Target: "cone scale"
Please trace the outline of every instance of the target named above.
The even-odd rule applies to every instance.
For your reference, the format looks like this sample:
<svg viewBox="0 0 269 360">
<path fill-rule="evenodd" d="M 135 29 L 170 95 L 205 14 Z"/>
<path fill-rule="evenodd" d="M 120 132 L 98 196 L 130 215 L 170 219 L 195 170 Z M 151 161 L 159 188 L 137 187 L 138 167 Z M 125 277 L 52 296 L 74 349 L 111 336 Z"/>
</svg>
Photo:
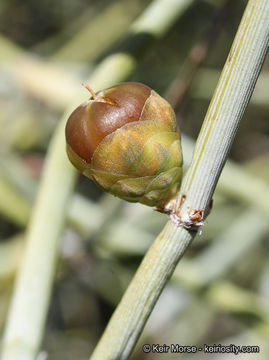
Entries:
<svg viewBox="0 0 269 360">
<path fill-rule="evenodd" d="M 127 82 L 112 87 L 94 94 L 90 88 L 86 86 L 91 93 L 93 98 L 80 105 L 70 116 L 67 122 L 66 131 L 67 154 L 73 165 L 86 176 L 95 182 L 106 191 L 125 200 L 132 202 L 137 202 L 162 209 L 167 202 L 176 194 L 180 186 L 182 174 L 182 157 L 179 130 L 177 126 L 175 114 L 169 103 L 146 85 L 134 82 Z"/>
</svg>

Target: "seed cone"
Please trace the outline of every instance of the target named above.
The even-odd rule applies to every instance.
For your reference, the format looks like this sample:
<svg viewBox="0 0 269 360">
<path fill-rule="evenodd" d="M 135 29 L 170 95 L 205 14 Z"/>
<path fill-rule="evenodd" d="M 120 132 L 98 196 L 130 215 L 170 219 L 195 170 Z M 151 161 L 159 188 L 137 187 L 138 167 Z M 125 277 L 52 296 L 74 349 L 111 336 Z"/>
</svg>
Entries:
<svg viewBox="0 0 269 360">
<path fill-rule="evenodd" d="M 174 112 L 169 103 L 147 86 L 140 83 L 126 82 L 97 93 L 95 98 L 80 105 L 69 117 L 66 128 L 67 154 L 72 164 L 85 175 L 93 180 L 105 190 L 116 196 L 132 202 L 139 202 L 151 206 L 162 208 L 164 203 L 175 195 L 180 185 L 182 174 L 182 157 L 179 132 Z"/>
</svg>

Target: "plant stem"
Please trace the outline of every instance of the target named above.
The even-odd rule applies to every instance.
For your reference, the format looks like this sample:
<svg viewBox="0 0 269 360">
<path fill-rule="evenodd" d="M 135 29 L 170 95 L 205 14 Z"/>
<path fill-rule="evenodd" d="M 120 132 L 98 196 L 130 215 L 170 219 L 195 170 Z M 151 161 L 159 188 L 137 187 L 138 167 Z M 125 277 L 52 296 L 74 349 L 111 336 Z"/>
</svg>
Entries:
<svg viewBox="0 0 269 360">
<path fill-rule="evenodd" d="M 211 98 L 215 85 L 219 77 L 219 71 L 214 69 L 208 68 L 201 68 L 194 81 L 193 88 L 192 93 L 191 91 L 191 96 L 197 99 L 207 100 Z M 267 95 L 269 91 L 269 72 L 264 69 L 260 76 L 256 85 L 255 90 L 250 100 L 250 104 L 261 107 L 268 108 L 269 104 Z"/>
<path fill-rule="evenodd" d="M 60 45 L 59 49 L 53 54 L 52 59 L 57 61 L 88 62 L 96 59 L 101 56 L 104 52 L 108 50 L 111 46 L 128 28 L 137 15 L 142 12 L 143 8 L 145 7 L 145 3 L 136 2 L 135 4 L 133 0 L 118 0 L 107 3 L 106 7 L 102 9 L 102 2 L 100 7 L 99 12 L 92 14 L 93 10 L 90 5 L 88 11 L 84 12 L 80 19 L 76 19 L 67 30 L 75 35 L 65 43 Z M 83 25 L 83 20 L 88 18 L 91 16 L 93 20 Z M 117 19 L 117 24 L 115 27 L 115 19 Z M 48 41 L 56 41 L 53 38 Z M 91 44 L 91 46 L 85 46 L 85 44 Z M 46 40 L 45 42 L 46 46 L 48 45 Z M 40 47 L 42 48 L 42 43 Z"/>
<path fill-rule="evenodd" d="M 65 219 L 63 215 L 68 207 L 69 193 L 72 191 L 75 180 L 75 172 L 71 165 L 67 160 L 63 161 L 65 145 L 64 137 L 59 133 L 53 138 L 44 169 L 44 173 L 33 214 L 28 231 L 27 238 L 27 244 L 25 250 L 23 259 L 16 283 L 15 291 L 12 301 L 6 330 L 3 341 L 3 348 L 2 359 L 35 359 L 37 348 L 41 341 L 50 297 L 52 283 L 54 275 L 57 256 L 60 238 L 63 228 Z M 64 122 L 59 130 L 64 131 Z M 60 144 L 62 151 L 56 151 L 59 147 Z"/>
<path fill-rule="evenodd" d="M 244 14 L 210 105 L 199 136 L 196 145 L 191 165 L 184 179 L 178 200 L 184 193 L 186 200 L 180 210 L 179 217 L 190 209 L 207 209 L 239 124 L 248 103 L 266 55 L 268 49 L 269 33 L 269 0 L 250 0 Z M 133 348 L 163 288 L 172 274 L 178 262 L 195 236 L 195 232 L 188 231 L 182 227 L 177 227 L 169 221 L 166 226 L 147 253 L 112 317 L 101 339 L 92 355 L 90 360 L 120 360 L 127 359 Z"/>
<path fill-rule="evenodd" d="M 181 259 L 180 267 L 175 270 L 172 279 L 184 284 L 191 288 L 200 288 L 208 285 L 218 279 L 225 276 L 225 274 L 243 258 L 245 254 L 251 247 L 258 246 L 268 231 L 269 230 L 268 217 L 255 209 L 250 207 L 235 218 L 235 220 L 226 228 L 224 232 L 220 233 L 208 247 L 191 260 Z M 230 256 L 222 256 L 228 252 Z M 231 247 L 234 251 L 230 252 Z"/>
<path fill-rule="evenodd" d="M 231 10 L 232 0 L 225 0 L 219 4 L 209 27 L 204 35 L 192 46 L 184 63 L 180 68 L 180 70 L 167 90 L 165 96 L 177 115 L 180 108 L 182 111 L 182 105 L 184 106 L 187 94 L 190 92 L 193 82 L 196 77 L 197 72 L 204 62 L 210 49 L 214 44 L 218 38 L 227 20 L 229 13 Z"/>
</svg>

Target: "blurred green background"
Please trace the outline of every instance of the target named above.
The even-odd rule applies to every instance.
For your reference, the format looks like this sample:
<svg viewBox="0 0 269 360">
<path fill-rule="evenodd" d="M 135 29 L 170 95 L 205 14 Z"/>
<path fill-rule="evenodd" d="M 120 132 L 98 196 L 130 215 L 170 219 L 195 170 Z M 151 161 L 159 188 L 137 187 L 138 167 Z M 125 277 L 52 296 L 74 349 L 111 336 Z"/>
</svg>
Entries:
<svg viewBox="0 0 269 360">
<path fill-rule="evenodd" d="M 3 332 L 14 281 L 23 251 L 25 232 L 34 202 L 50 138 L 65 108 L 78 96 L 89 96 L 81 84 L 104 58 L 124 44 L 128 47 L 128 27 L 150 5 L 150 0 L 95 0 L 64 1 L 2 0 L 0 4 L 0 227 L 0 331 Z M 269 359 L 269 313 L 269 241 L 269 63 L 267 59 L 231 150 L 229 162 L 222 175 L 214 197 L 214 205 L 201 234 L 196 239 L 180 263 L 151 316 L 132 357 L 137 360 L 163 358 L 176 359 L 196 357 L 200 359 L 209 357 L 201 353 L 176 355 L 142 354 L 142 343 L 196 345 L 213 344 L 260 345 L 260 354 L 242 354 L 236 358 Z M 130 204 L 106 195 L 89 180 L 81 175 L 68 211 L 68 219 L 62 240 L 55 282 L 40 359 L 87 359 L 91 353 L 145 252 L 167 221 L 167 217 L 139 204 Z M 156 40 L 152 38 L 137 53 L 137 68 L 129 79 L 147 84 L 169 100 L 174 107 L 183 136 L 183 153 L 186 168 L 190 161 L 193 147 L 219 76 L 229 51 L 247 1 L 202 0 L 191 2 L 163 38 Z M 209 354 L 211 359 L 225 358 L 230 359 L 231 355 Z"/>
</svg>

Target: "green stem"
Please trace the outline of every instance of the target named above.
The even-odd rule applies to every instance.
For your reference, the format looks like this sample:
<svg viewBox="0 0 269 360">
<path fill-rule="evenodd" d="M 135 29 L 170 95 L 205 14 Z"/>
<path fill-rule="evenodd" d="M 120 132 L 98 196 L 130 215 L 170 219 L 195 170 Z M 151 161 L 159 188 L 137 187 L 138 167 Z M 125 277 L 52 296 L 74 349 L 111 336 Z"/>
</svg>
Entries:
<svg viewBox="0 0 269 360">
<path fill-rule="evenodd" d="M 54 275 L 60 236 L 63 229 L 65 219 L 63 215 L 68 207 L 69 194 L 73 188 L 75 180 L 75 174 L 74 170 L 67 160 L 63 161 L 65 154 L 65 143 L 63 135 L 64 129 L 64 123 L 62 122 L 58 132 L 54 135 L 44 169 L 44 173 L 27 236 L 27 244 L 24 255 L 22 264 L 18 275 L 15 292 L 13 297 L 3 344 L 3 359 L 30 359 L 34 358 L 37 348 L 41 341 L 43 329 L 46 317 L 46 310 L 49 302 L 52 282 Z"/>
<path fill-rule="evenodd" d="M 226 160 L 237 129 L 252 93 L 268 49 L 269 31 L 268 17 L 269 13 L 269 2 L 265 0 L 250 0 L 248 4 L 238 30 L 232 47 L 210 105 L 196 145 L 191 165 L 183 181 L 182 188 L 179 195 L 179 200 L 184 193 L 186 200 L 179 212 L 179 217 L 188 214 L 188 210 L 195 209 L 207 209 L 220 174 Z M 112 317 L 101 339 L 92 355 L 91 360 L 101 360 L 127 359 L 131 352 L 163 288 L 171 276 L 178 262 L 195 236 L 195 232 L 190 231 L 169 222 L 147 253 L 134 277 Z"/>
</svg>

